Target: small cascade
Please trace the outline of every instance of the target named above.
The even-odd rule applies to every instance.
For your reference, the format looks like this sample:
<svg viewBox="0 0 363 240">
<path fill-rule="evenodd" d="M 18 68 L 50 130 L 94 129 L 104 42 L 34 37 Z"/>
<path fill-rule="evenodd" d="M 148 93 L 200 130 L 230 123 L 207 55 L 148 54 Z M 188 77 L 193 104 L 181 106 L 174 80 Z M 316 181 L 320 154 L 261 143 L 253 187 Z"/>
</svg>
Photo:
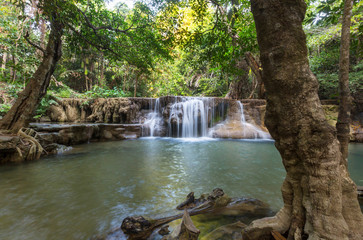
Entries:
<svg viewBox="0 0 363 240">
<path fill-rule="evenodd" d="M 252 138 L 247 136 L 249 135 L 250 136 L 252 135 L 254 139 L 269 139 L 270 137 L 270 135 L 259 128 L 259 127 L 247 122 L 244 114 L 243 104 L 239 101 L 237 101 L 241 114 L 241 119 L 242 133 L 245 139 L 246 138 Z"/>
<path fill-rule="evenodd" d="M 152 137 L 156 136 L 160 136 L 160 132 L 163 119 L 161 113 L 160 103 L 160 99 L 158 97 L 155 101 L 155 105 L 154 106 L 153 111 L 148 114 L 146 120 L 143 125 L 143 129 L 147 129 L 149 130 L 149 134 L 145 133 L 144 134 Z M 152 110 L 152 103 L 150 103 L 151 108 Z"/>
<path fill-rule="evenodd" d="M 170 114 L 168 123 L 169 127 L 169 136 L 174 137 L 190 138 L 201 137 L 206 137 L 208 128 L 208 111 L 209 107 L 206 103 L 209 101 L 202 101 L 206 99 L 200 98 L 183 98 L 183 102 L 177 102 L 172 105 L 170 109 Z"/>
</svg>

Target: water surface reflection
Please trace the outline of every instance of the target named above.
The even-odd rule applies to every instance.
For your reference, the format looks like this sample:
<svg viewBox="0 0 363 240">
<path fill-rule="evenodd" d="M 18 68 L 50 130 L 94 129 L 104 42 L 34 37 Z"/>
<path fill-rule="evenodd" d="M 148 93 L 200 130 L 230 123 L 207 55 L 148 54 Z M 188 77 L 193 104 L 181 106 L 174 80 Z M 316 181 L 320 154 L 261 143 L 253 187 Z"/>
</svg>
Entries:
<svg viewBox="0 0 363 240">
<path fill-rule="evenodd" d="M 76 146 L 67 154 L 48 157 L 36 162 L 15 166 L 0 167 L 0 239 L 87 239 L 94 235 L 106 232 L 112 228 L 119 226 L 123 218 L 129 215 L 160 215 L 173 213 L 175 206 L 181 202 L 190 191 L 194 191 L 196 196 L 208 192 L 217 187 L 223 188 L 228 195 L 254 197 L 269 203 L 274 211 L 281 207 L 280 187 L 285 174 L 279 155 L 272 142 L 240 141 L 218 141 L 214 139 L 197 139 L 190 141 L 175 139 L 145 139 L 127 141 L 98 143 Z M 350 150 L 350 168 L 353 180 L 362 185 L 363 153 L 362 144 L 352 144 Z"/>
</svg>

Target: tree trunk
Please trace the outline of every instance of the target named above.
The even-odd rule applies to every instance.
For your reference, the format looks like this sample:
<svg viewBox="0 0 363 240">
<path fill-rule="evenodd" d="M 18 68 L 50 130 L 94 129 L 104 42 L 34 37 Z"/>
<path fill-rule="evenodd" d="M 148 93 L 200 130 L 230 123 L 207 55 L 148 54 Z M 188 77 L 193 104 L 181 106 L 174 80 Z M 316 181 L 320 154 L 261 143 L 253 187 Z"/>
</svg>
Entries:
<svg viewBox="0 0 363 240">
<path fill-rule="evenodd" d="M 40 37 L 39 41 L 40 45 L 41 48 L 45 48 L 46 47 L 45 44 L 46 26 L 46 22 L 45 19 L 44 19 L 41 17 L 40 16 L 39 23 Z M 39 49 L 38 51 L 38 55 L 41 56 L 42 56 L 42 53 Z"/>
<path fill-rule="evenodd" d="M 8 50 L 4 47 L 3 49 L 4 49 L 2 64 L 1 69 L 2 67 L 2 72 L 4 79 L 5 77 L 6 71 L 5 73 L 6 66 L 7 56 L 7 52 L 4 51 Z"/>
<path fill-rule="evenodd" d="M 138 80 L 138 79 L 140 75 L 139 71 L 138 73 L 137 71 L 134 85 L 134 97 L 136 97 L 137 90 Z"/>
<path fill-rule="evenodd" d="M 246 60 L 249 66 L 254 74 L 255 78 L 257 81 L 257 85 L 255 89 L 253 89 L 253 93 L 251 94 L 252 96 L 254 92 L 257 88 L 257 95 L 259 99 L 263 99 L 265 90 L 264 89 L 264 85 L 262 79 L 262 69 L 261 67 L 253 56 L 250 52 L 248 52 L 244 55 L 246 56 Z"/>
<path fill-rule="evenodd" d="M 12 55 L 13 66 L 12 69 L 12 75 L 11 80 L 14 84 L 15 83 L 16 77 L 16 60 L 14 55 Z"/>
<path fill-rule="evenodd" d="M 243 239 L 264 239 L 273 230 L 283 233 L 287 233 L 287 239 L 345 239 L 363 239 L 363 216 L 358 203 L 356 186 L 350 178 L 346 166 L 341 161 L 342 157 L 335 129 L 327 123 L 317 94 L 318 82 L 309 67 L 305 35 L 302 26 L 307 4 L 302 0 L 252 0 L 251 3 L 257 31 L 257 35 L 263 71 L 263 81 L 265 85 L 267 105 L 265 123 L 275 141 L 275 145 L 281 155 L 287 174 L 282 187 L 282 194 L 284 205 L 275 217 L 256 220 L 243 232 Z"/>
<path fill-rule="evenodd" d="M 229 89 L 229 91 L 226 96 L 226 98 L 233 99 L 242 99 L 247 97 L 248 95 L 249 89 L 248 91 L 249 86 L 248 79 L 249 71 L 249 67 L 247 63 L 246 59 L 242 59 L 236 64 L 236 68 L 238 68 L 239 75 L 237 76 L 236 77 L 235 81 L 231 82 Z"/>
<path fill-rule="evenodd" d="M 349 85 L 349 58 L 350 36 L 350 31 L 351 17 L 353 2 L 352 0 L 345 0 L 344 2 L 343 21 L 342 25 L 341 42 L 340 50 L 339 73 L 339 110 L 338 119 L 336 124 L 337 132 L 337 136 L 340 143 L 340 149 L 342 153 L 343 160 L 347 165 L 348 151 L 348 146 L 350 138 L 350 123 L 351 119 L 350 115 L 351 109 L 351 99 Z"/>
<path fill-rule="evenodd" d="M 101 53 L 100 62 L 100 76 L 99 84 L 102 88 L 103 87 L 105 86 L 104 81 L 104 57 L 103 53 Z"/>
<path fill-rule="evenodd" d="M 57 63 L 61 56 L 61 47 L 62 43 L 61 38 L 63 31 L 63 25 L 58 20 L 54 13 L 51 24 L 51 30 L 47 46 L 42 62 L 34 74 L 25 88 L 20 94 L 14 105 L 0 122 L 0 128 L 10 130 L 16 132 L 23 127 L 25 127 L 31 120 L 38 105 L 42 98 L 46 93 L 52 75 L 55 69 Z"/>
</svg>

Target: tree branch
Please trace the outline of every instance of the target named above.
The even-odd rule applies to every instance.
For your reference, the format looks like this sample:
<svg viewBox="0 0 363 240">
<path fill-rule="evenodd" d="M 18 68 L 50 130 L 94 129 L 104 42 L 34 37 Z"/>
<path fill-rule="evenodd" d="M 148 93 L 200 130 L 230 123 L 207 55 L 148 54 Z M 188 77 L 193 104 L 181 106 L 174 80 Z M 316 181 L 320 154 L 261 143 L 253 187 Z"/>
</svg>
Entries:
<svg viewBox="0 0 363 240">
<path fill-rule="evenodd" d="M 114 31 L 114 32 L 127 34 L 128 32 L 128 31 L 141 28 L 145 28 L 145 27 L 150 25 L 148 24 L 146 24 L 142 26 L 132 28 L 133 25 L 132 25 L 128 28 L 124 30 L 118 29 L 119 28 L 114 28 L 111 26 L 110 25 L 106 26 L 98 26 L 98 27 L 93 25 L 90 20 L 87 16 L 85 12 L 78 8 L 77 7 L 77 11 L 82 14 L 85 20 L 87 25 L 92 29 L 95 31 L 102 30 L 107 30 Z"/>
<path fill-rule="evenodd" d="M 45 55 L 46 53 L 45 49 L 44 49 L 38 45 L 32 42 L 29 38 L 29 32 L 27 31 L 24 37 L 27 42 L 31 45 L 39 50 Z"/>
<path fill-rule="evenodd" d="M 101 51 L 105 50 L 109 51 L 116 56 L 122 58 L 122 56 L 109 47 L 105 46 L 101 44 L 97 44 L 91 41 L 84 36 L 71 25 L 67 23 L 65 24 L 84 41 L 92 46 L 93 46 L 99 50 L 101 50 Z"/>
</svg>

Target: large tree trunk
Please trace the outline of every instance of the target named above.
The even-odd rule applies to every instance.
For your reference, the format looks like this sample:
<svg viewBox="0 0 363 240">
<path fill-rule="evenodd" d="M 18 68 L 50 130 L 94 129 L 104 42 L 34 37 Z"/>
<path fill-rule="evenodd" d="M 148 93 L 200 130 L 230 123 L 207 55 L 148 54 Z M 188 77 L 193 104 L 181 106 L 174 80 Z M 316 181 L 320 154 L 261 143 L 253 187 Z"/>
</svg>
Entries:
<svg viewBox="0 0 363 240">
<path fill-rule="evenodd" d="M 287 233 L 289 239 L 347 239 L 363 239 L 363 216 L 358 203 L 356 187 L 350 178 L 345 164 L 341 163 L 342 157 L 336 135 L 336 130 L 327 123 L 317 94 L 318 84 L 317 80 L 309 68 L 305 35 L 302 27 L 302 23 L 307 6 L 303 0 L 252 0 L 252 10 L 255 20 L 263 72 L 263 81 L 265 85 L 267 102 L 266 125 L 275 141 L 276 147 L 280 153 L 287 173 L 282 189 L 282 194 L 284 205 L 275 217 L 254 221 L 243 233 L 244 239 L 263 239 L 273 230 L 283 233 Z"/>
<path fill-rule="evenodd" d="M 341 42 L 340 50 L 339 71 L 339 110 L 338 119 L 336 124 L 337 132 L 337 136 L 340 143 L 340 148 L 342 153 L 343 161 L 347 164 L 348 152 L 348 146 L 350 138 L 350 123 L 351 119 L 350 115 L 351 109 L 351 99 L 349 85 L 349 58 L 350 36 L 350 28 L 352 8 L 353 4 L 353 0 L 345 0 L 344 2 L 343 21 L 342 25 Z"/>
<path fill-rule="evenodd" d="M 0 122 L 0 128 L 10 130 L 16 132 L 23 127 L 25 127 L 31 120 L 38 105 L 42 98 L 46 93 L 52 75 L 55 69 L 57 63 L 61 56 L 61 50 L 62 42 L 61 38 L 63 31 L 63 25 L 57 20 L 57 16 L 53 16 L 51 24 L 51 30 L 47 46 L 45 50 L 43 59 L 40 65 L 24 89 L 20 94 L 14 105 Z"/>
</svg>

